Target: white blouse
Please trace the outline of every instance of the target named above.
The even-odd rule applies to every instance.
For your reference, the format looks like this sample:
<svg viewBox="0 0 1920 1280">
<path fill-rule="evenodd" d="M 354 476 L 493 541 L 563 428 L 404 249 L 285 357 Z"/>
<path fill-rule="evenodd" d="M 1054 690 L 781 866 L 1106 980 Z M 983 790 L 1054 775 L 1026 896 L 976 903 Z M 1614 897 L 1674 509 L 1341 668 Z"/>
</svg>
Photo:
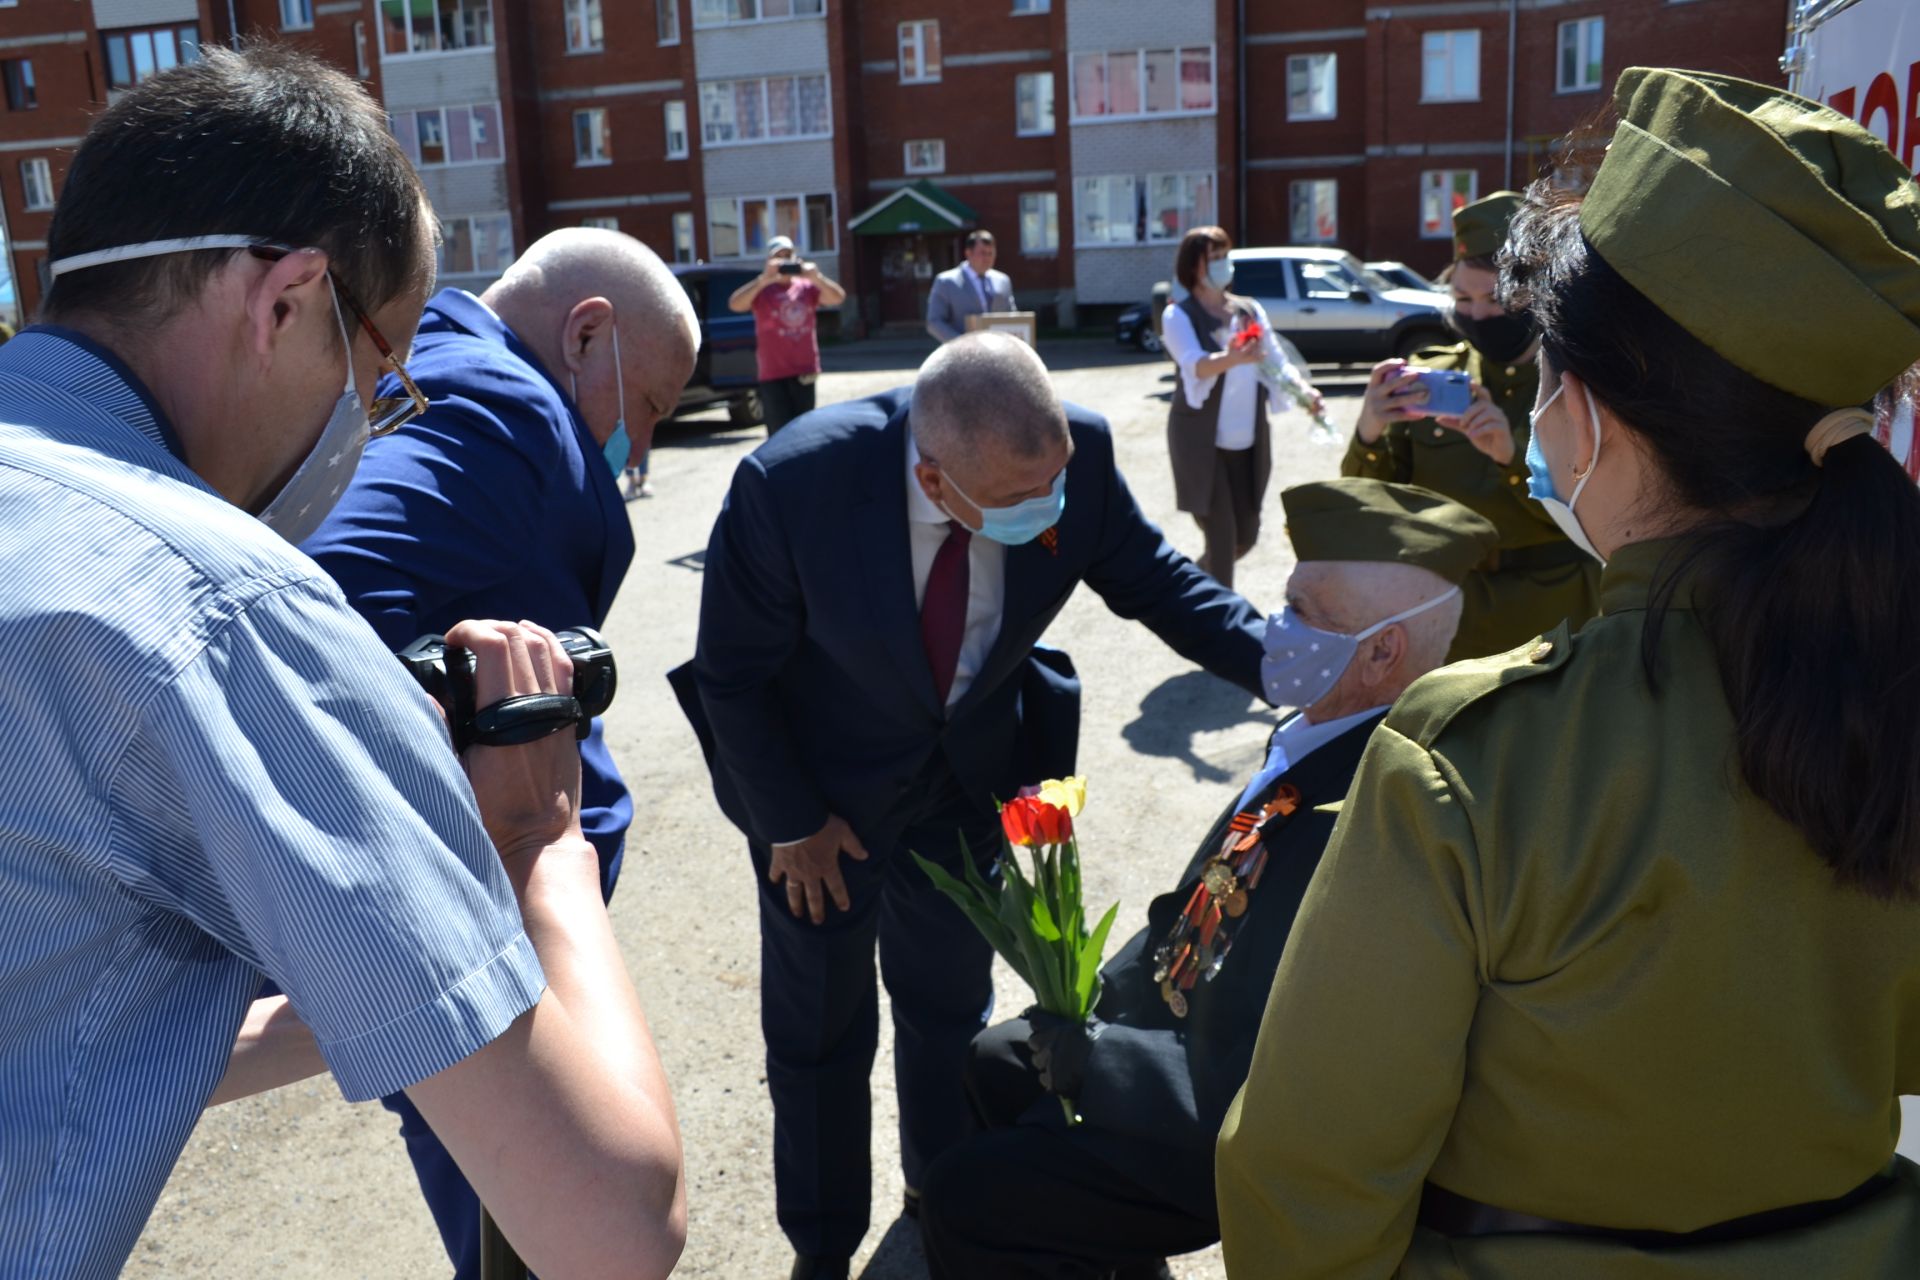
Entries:
<svg viewBox="0 0 1920 1280">
<path fill-rule="evenodd" d="M 1163 312 L 1162 339 L 1179 370 L 1182 391 L 1190 408 L 1202 410 L 1218 379 L 1225 378 L 1216 430 L 1216 448 L 1237 452 L 1254 446 L 1257 396 L 1263 382 L 1257 364 L 1240 365 L 1205 379 L 1196 376 L 1197 364 L 1211 353 L 1203 348 L 1185 309 L 1174 303 Z M 1248 299 L 1257 321 L 1267 333 L 1269 344 L 1278 338 L 1259 302 Z M 1225 351 L 1235 326 L 1230 321 L 1215 329 L 1213 337 L 1220 350 Z M 1298 357 L 1282 339 L 1277 345 L 1280 357 L 1297 364 Z M 1288 407 L 1287 399 L 1272 394 L 1269 405 L 1270 415 Z"/>
</svg>

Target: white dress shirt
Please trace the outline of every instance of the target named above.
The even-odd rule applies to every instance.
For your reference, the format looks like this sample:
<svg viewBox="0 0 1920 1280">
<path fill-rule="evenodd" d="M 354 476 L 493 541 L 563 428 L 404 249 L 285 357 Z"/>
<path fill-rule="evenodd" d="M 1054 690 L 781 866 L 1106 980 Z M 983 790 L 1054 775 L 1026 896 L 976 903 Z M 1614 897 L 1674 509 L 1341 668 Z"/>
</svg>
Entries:
<svg viewBox="0 0 1920 1280">
<path fill-rule="evenodd" d="M 1162 340 L 1179 370 L 1182 389 L 1188 406 L 1196 410 L 1203 409 L 1218 380 L 1225 377 L 1216 429 L 1216 448 L 1232 451 L 1252 448 L 1255 442 L 1255 417 L 1259 387 L 1265 382 L 1256 363 L 1236 366 L 1224 374 L 1202 379 L 1195 374 L 1198 363 L 1210 354 L 1202 345 L 1184 308 L 1171 303 L 1162 314 Z M 1257 301 L 1248 300 L 1265 333 L 1269 359 L 1275 357 L 1305 370 L 1296 349 L 1274 332 L 1265 312 Z M 1269 386 L 1269 418 L 1289 408 L 1291 402 Z M 1224 352 L 1236 324 L 1224 324 L 1213 333 L 1217 346 Z"/>
<path fill-rule="evenodd" d="M 1003 617 L 1006 546 L 975 532 L 969 544 L 969 593 L 964 632 L 953 681 L 946 702 L 949 709 L 959 702 L 981 670 L 996 639 Z M 908 523 L 916 612 L 923 603 L 935 556 L 948 537 L 950 516 L 928 497 L 913 472 L 921 457 L 909 430 L 907 434 L 906 465 Z"/>
<path fill-rule="evenodd" d="M 1246 787 L 1236 805 L 1236 809 L 1244 809 L 1261 790 L 1306 759 L 1313 751 L 1338 737 L 1367 719 L 1381 714 L 1389 708 L 1383 704 L 1340 719 L 1315 723 L 1308 720 L 1304 712 L 1297 712 L 1279 725 L 1271 736 L 1266 762 Z"/>
</svg>

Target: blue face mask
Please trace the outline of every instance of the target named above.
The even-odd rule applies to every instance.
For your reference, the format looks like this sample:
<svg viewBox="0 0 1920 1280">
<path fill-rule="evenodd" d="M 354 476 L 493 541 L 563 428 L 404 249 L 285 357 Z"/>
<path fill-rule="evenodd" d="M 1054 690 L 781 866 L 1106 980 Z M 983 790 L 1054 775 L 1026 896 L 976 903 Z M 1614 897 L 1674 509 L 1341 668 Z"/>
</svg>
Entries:
<svg viewBox="0 0 1920 1280">
<path fill-rule="evenodd" d="M 1601 430 L 1597 407 L 1591 392 L 1585 392 L 1593 432 L 1595 451 L 1587 472 L 1579 478 L 1572 495 L 1564 500 L 1559 495 L 1550 469 L 1541 449 L 1538 422 L 1541 415 L 1559 398 L 1565 386 L 1563 382 L 1544 403 L 1530 413 L 1530 432 L 1525 456 L 1528 473 L 1528 495 L 1541 504 L 1564 535 L 1585 553 L 1604 563 L 1574 512 L 1574 506 L 1597 464 L 1601 442 Z"/>
<path fill-rule="evenodd" d="M 626 467 L 631 453 L 631 443 L 622 423 L 604 447 L 603 452 L 606 460 L 613 473 L 619 475 Z"/>
<path fill-rule="evenodd" d="M 982 519 L 979 535 L 1009 546 L 1019 546 L 1032 541 L 1059 523 L 1065 508 L 1065 467 L 1054 478 L 1050 493 L 1003 508 L 984 507 L 967 496 L 943 469 L 940 473 L 945 484 L 980 512 Z"/>
<path fill-rule="evenodd" d="M 1363 642 L 1388 626 L 1420 615 L 1461 593 L 1457 586 L 1421 604 L 1384 619 L 1353 635 L 1316 628 L 1301 620 L 1290 604 L 1269 617 L 1265 634 L 1261 672 L 1264 689 L 1271 703 L 1302 709 L 1312 706 L 1334 689 Z"/>
<path fill-rule="evenodd" d="M 631 443 L 626 429 L 624 413 L 625 408 L 624 385 L 618 328 L 616 322 L 611 325 L 617 398 L 619 403 L 619 415 L 613 433 L 603 448 L 604 457 L 616 478 L 625 468 L 630 457 Z M 577 376 L 570 373 L 570 387 L 577 407 Z"/>
</svg>

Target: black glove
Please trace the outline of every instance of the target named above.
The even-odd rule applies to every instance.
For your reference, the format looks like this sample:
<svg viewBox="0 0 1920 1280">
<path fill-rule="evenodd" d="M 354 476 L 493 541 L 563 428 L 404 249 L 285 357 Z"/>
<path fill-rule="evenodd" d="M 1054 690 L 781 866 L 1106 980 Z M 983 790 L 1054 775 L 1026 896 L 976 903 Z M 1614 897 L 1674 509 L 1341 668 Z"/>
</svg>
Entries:
<svg viewBox="0 0 1920 1280">
<path fill-rule="evenodd" d="M 1085 1024 L 1077 1024 L 1059 1016 L 1036 1009 L 1027 1014 L 1031 1028 L 1027 1043 L 1042 1087 L 1051 1093 L 1064 1098 L 1077 1097 L 1084 1082 L 1085 1070 L 1095 1041 L 1104 1029 L 1104 1024 L 1097 1018 L 1090 1017 Z"/>
</svg>

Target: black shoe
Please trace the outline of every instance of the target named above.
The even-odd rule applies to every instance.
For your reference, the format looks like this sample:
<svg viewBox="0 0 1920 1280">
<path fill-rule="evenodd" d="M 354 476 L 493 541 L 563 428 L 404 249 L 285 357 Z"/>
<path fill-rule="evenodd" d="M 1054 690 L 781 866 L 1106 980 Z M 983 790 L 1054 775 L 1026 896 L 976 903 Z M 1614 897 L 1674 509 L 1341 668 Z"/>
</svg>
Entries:
<svg viewBox="0 0 1920 1280">
<path fill-rule="evenodd" d="M 1111 1274 L 1111 1280 L 1174 1280 L 1167 1262 L 1163 1259 L 1149 1263 L 1137 1263 L 1118 1269 Z"/>
<path fill-rule="evenodd" d="M 906 1188 L 904 1195 L 902 1216 L 917 1223 L 921 1215 L 921 1193 L 911 1188 Z"/>
<path fill-rule="evenodd" d="M 797 1254 L 788 1280 L 850 1280 L 850 1259 Z"/>
</svg>

